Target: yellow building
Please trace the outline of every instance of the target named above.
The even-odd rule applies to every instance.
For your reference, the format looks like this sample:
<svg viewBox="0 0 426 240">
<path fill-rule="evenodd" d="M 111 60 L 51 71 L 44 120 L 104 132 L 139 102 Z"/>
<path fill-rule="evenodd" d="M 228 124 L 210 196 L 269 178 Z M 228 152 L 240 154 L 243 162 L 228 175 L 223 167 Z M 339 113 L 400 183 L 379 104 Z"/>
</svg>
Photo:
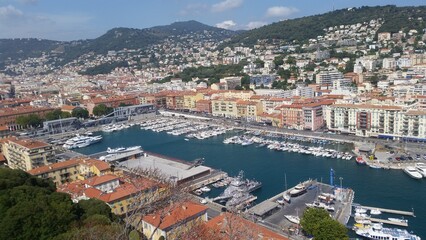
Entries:
<svg viewBox="0 0 426 240">
<path fill-rule="evenodd" d="M 196 102 L 203 99 L 203 94 L 193 92 L 195 93 L 186 93 L 184 96 L 184 109 L 186 109 L 192 111 L 196 111 Z"/>
<path fill-rule="evenodd" d="M 239 100 L 238 102 L 237 100 L 237 117 L 241 119 L 243 119 L 247 121 L 256 121 L 258 115 L 262 114 L 262 105 L 260 102 L 250 101 Z"/>
<path fill-rule="evenodd" d="M 164 240 L 171 239 L 169 240 L 175 239 L 180 233 L 188 231 L 193 226 L 198 223 L 207 221 L 207 207 L 193 202 L 189 202 L 180 203 L 175 205 L 168 208 L 163 209 L 159 210 L 153 214 L 151 214 L 144 216 L 138 229 L 142 228 L 142 232 L 147 238 L 155 240 L 164 239 Z"/>
<path fill-rule="evenodd" d="M 27 172 L 33 175 L 45 179 L 51 179 L 56 185 L 63 184 L 67 182 L 71 182 L 77 180 L 83 180 L 95 176 L 101 176 L 106 174 L 110 172 L 110 165 L 107 163 L 96 159 L 84 158 L 75 158 L 66 161 L 52 164 L 33 169 Z"/>
<path fill-rule="evenodd" d="M 4 156 L 7 160 L 9 167 L 13 169 L 19 169 L 24 171 L 28 171 L 35 168 L 50 164 L 55 162 L 55 154 L 53 149 L 51 145 L 44 142 L 39 141 L 31 139 L 20 139 L 13 137 L 12 138 L 8 138 L 2 141 L 2 151 Z"/>
<path fill-rule="evenodd" d="M 215 116 L 231 118 L 238 118 L 237 105 L 237 100 L 235 99 L 215 99 L 211 101 L 212 105 L 212 115 Z"/>
</svg>

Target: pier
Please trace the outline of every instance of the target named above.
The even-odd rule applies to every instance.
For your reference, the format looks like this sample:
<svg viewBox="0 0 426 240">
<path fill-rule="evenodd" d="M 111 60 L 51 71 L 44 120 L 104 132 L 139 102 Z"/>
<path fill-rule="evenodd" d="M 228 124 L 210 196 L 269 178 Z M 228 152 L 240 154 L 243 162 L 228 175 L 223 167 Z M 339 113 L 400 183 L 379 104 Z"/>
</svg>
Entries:
<svg viewBox="0 0 426 240">
<path fill-rule="evenodd" d="M 358 204 L 354 204 L 353 206 L 357 207 L 361 207 L 366 209 L 369 210 L 376 210 L 376 209 L 384 213 L 388 213 L 402 215 L 415 217 L 414 212 L 412 211 L 405 211 L 389 209 L 373 207 L 366 206 L 362 206 Z"/>
<path fill-rule="evenodd" d="M 375 222 L 389 224 L 398 226 L 407 227 L 408 227 L 408 223 L 406 222 L 400 222 L 392 221 L 385 219 L 381 219 L 368 217 L 362 219 L 369 220 L 372 222 Z"/>
</svg>

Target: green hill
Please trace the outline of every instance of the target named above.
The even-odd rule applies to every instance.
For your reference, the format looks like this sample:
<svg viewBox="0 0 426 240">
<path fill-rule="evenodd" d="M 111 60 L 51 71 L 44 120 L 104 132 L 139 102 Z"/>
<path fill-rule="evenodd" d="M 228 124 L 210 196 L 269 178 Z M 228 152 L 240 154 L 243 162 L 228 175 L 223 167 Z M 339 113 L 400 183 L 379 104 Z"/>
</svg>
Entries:
<svg viewBox="0 0 426 240">
<path fill-rule="evenodd" d="M 375 19 L 382 18 L 385 22 L 379 30 L 379 32 L 397 32 L 402 29 L 416 29 L 421 32 L 426 27 L 425 23 L 426 19 L 426 6 L 412 7 L 398 7 L 390 5 L 388 6 L 364 7 L 338 10 L 322 14 L 282 21 L 261 27 L 253 30 L 247 31 L 232 38 L 232 40 L 225 45 L 235 45 L 240 44 L 251 45 L 256 44 L 258 39 L 277 39 L 289 42 L 295 40 L 303 42 L 311 38 L 316 38 L 316 36 L 325 34 L 323 29 L 328 27 L 366 22 Z M 423 18 L 423 21 L 417 21 L 419 17 Z"/>
</svg>

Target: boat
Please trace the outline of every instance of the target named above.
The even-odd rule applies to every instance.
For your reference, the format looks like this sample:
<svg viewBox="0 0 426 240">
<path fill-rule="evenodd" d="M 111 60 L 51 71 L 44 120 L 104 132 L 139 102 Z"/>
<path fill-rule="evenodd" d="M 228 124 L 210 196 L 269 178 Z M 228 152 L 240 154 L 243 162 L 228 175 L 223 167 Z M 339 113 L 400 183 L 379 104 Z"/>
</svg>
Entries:
<svg viewBox="0 0 426 240">
<path fill-rule="evenodd" d="M 194 193 L 195 194 L 199 196 L 200 195 L 203 193 L 200 189 L 197 189 L 193 191 Z"/>
<path fill-rule="evenodd" d="M 123 153 L 137 150 L 141 149 L 141 146 L 134 146 L 125 148 L 124 147 L 112 148 L 108 147 L 106 151 L 106 152 L 110 154 L 113 153 Z"/>
<path fill-rule="evenodd" d="M 203 192 L 210 192 L 211 190 L 209 187 L 205 186 L 199 189 Z"/>
<path fill-rule="evenodd" d="M 388 218 L 389 221 L 400 223 L 407 223 L 408 225 L 408 220 L 407 219 L 399 218 Z"/>
<path fill-rule="evenodd" d="M 291 199 L 291 197 L 288 193 L 284 193 L 283 195 L 283 199 L 287 202 L 290 203 Z"/>
<path fill-rule="evenodd" d="M 411 177 L 415 179 L 420 179 L 424 176 L 419 172 L 417 171 L 415 167 L 411 166 L 407 166 L 404 170 L 405 173 Z"/>
<path fill-rule="evenodd" d="M 184 138 L 185 141 L 189 141 L 189 139 L 188 138 Z"/>
<path fill-rule="evenodd" d="M 69 149 L 81 148 L 86 147 L 93 144 L 100 142 L 102 140 L 102 136 L 92 136 L 94 137 L 77 135 L 76 136 L 67 140 L 63 145 L 64 148 Z"/>
<path fill-rule="evenodd" d="M 426 177 L 426 164 L 421 162 L 417 163 L 415 165 L 416 170 L 420 173 L 421 173 L 423 177 Z"/>
<path fill-rule="evenodd" d="M 224 192 L 217 197 L 213 199 L 213 201 L 228 200 L 233 198 L 237 193 L 241 192 L 245 192 L 249 193 L 254 191 L 262 186 L 260 182 L 252 180 L 245 179 L 244 176 L 244 172 L 240 171 L 239 175 L 237 177 L 231 178 L 229 185 L 224 191 Z"/>
<path fill-rule="evenodd" d="M 291 197 L 293 197 L 301 195 L 305 193 L 306 193 L 307 189 L 305 185 L 304 187 L 304 184 L 300 183 L 301 184 L 296 185 L 289 193 Z"/>
<path fill-rule="evenodd" d="M 369 165 L 370 168 L 377 169 L 382 169 L 382 167 L 377 165 Z"/>
<path fill-rule="evenodd" d="M 378 209 L 371 209 L 370 212 L 371 215 L 380 215 L 382 212 Z"/>
<path fill-rule="evenodd" d="M 300 218 L 298 216 L 290 215 L 284 215 L 284 217 L 288 219 L 291 223 L 300 224 Z"/>
<path fill-rule="evenodd" d="M 364 160 L 363 160 L 362 156 L 358 156 L 356 159 L 356 163 L 360 165 L 366 165 L 366 161 Z"/>
<path fill-rule="evenodd" d="M 371 227 L 367 228 L 361 228 L 356 230 L 355 233 L 360 236 L 364 237 L 368 239 L 381 239 L 402 240 L 420 240 L 422 239 L 418 236 L 410 233 L 406 230 L 395 228 L 384 228 L 379 224 L 373 224 Z"/>
<path fill-rule="evenodd" d="M 277 199 L 277 203 L 282 205 L 286 203 L 285 202 L 284 198 L 281 197 Z"/>
<path fill-rule="evenodd" d="M 367 213 L 367 209 L 360 207 L 356 207 L 355 210 L 356 213 Z"/>
</svg>

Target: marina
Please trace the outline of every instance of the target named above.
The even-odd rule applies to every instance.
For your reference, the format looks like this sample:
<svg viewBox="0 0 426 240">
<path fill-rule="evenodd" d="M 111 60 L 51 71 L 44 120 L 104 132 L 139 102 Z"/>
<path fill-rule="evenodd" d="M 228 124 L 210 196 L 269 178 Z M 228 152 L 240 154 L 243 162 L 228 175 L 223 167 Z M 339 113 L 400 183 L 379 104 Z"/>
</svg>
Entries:
<svg viewBox="0 0 426 240">
<path fill-rule="evenodd" d="M 262 188 L 255 192 L 256 199 L 254 203 L 260 203 L 284 191 L 284 171 L 293 174 L 287 176 L 289 185 L 294 186 L 302 179 L 312 178 L 329 180 L 328 172 L 332 167 L 336 172 L 335 180 L 343 179 L 343 185 L 349 186 L 357 192 L 357 202 L 362 202 L 366 205 L 379 205 L 387 209 L 400 208 L 410 209 L 414 207 L 418 216 L 425 216 L 426 210 L 420 200 L 423 193 L 417 190 L 421 187 L 422 182 L 409 178 L 401 171 L 379 171 L 369 168 L 358 167 L 355 161 L 334 161 L 329 158 L 291 152 L 283 152 L 255 146 L 246 147 L 234 144 L 223 144 L 224 140 L 235 135 L 232 131 L 221 135 L 202 140 L 194 139 L 185 140 L 185 135 L 174 136 L 165 132 L 158 132 L 140 129 L 140 125 L 114 132 L 101 134 L 104 138 L 102 142 L 85 148 L 77 149 L 78 152 L 88 154 L 104 151 L 109 147 L 113 148 L 131 146 L 140 144 L 145 151 L 158 153 L 180 159 L 184 159 L 189 163 L 195 159 L 202 157 L 205 165 L 224 171 L 235 177 L 242 168 L 249 179 L 255 178 L 262 183 Z M 409 229 L 421 236 L 426 232 L 422 223 L 422 217 L 410 219 Z M 407 199 L 403 202 L 396 202 L 390 197 L 395 188 L 400 189 L 399 193 L 404 195 Z M 207 194 L 214 197 L 219 195 L 218 189 L 210 185 L 212 190 Z M 340 148 L 346 149 L 342 152 L 349 152 L 350 148 L 340 143 Z M 378 201 L 369 194 L 373 191 L 380 200 Z M 287 215 L 296 215 L 296 210 Z"/>
</svg>

